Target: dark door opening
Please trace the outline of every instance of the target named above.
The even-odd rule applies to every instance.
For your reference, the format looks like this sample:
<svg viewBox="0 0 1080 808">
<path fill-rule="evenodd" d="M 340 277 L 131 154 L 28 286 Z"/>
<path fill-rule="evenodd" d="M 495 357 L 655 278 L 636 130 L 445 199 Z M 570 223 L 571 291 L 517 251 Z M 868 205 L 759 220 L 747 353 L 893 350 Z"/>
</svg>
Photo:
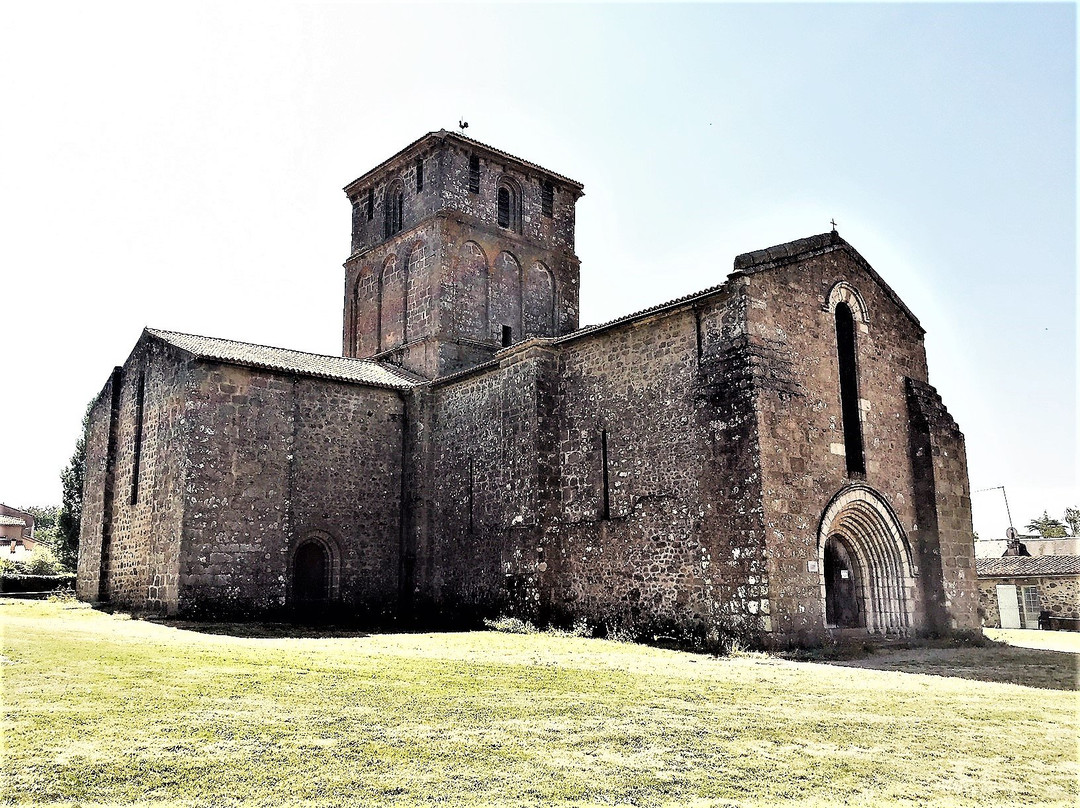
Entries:
<svg viewBox="0 0 1080 808">
<path fill-rule="evenodd" d="M 296 553 L 293 566 L 293 599 L 298 605 L 324 603 L 328 600 L 328 583 L 329 561 L 326 551 L 317 543 L 309 542 L 299 547 Z"/>
<path fill-rule="evenodd" d="M 826 588 L 826 623 L 841 628 L 856 628 L 864 625 L 859 602 L 856 566 L 849 550 L 840 538 L 833 536 L 826 541 L 824 557 L 824 572 Z"/>
</svg>

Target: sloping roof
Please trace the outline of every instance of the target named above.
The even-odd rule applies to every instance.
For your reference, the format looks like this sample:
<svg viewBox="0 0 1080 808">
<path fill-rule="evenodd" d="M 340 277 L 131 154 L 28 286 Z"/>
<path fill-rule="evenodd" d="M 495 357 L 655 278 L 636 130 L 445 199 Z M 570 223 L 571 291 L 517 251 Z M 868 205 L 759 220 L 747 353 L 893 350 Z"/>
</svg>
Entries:
<svg viewBox="0 0 1080 808">
<path fill-rule="evenodd" d="M 236 341 L 147 328 L 145 332 L 199 358 L 262 369 L 297 373 L 303 375 L 362 384 L 370 386 L 401 390 L 411 388 L 423 379 L 391 365 L 366 360 L 316 354 Z"/>
<path fill-rule="evenodd" d="M 834 231 L 796 240 L 764 249 L 738 255 L 735 259 L 733 273 L 722 283 L 603 323 L 588 325 L 554 339 L 557 344 L 610 328 L 678 308 L 683 305 L 712 295 L 722 290 L 733 277 L 752 274 L 837 250 L 844 250 L 880 284 L 886 294 L 912 321 L 922 331 L 921 323 L 899 297 L 854 248 Z"/>
<path fill-rule="evenodd" d="M 553 178 L 574 188 L 581 193 L 583 185 L 579 182 L 532 162 L 523 159 L 458 133 L 445 130 L 437 130 L 425 134 L 345 186 L 344 190 L 348 194 L 358 190 L 368 178 L 377 173 L 387 164 L 399 158 L 430 139 L 451 140 L 468 147 L 481 149 L 491 154 Z"/>
<path fill-rule="evenodd" d="M 1011 556 L 999 558 L 976 558 L 976 570 L 979 577 L 1024 577 L 1080 575 L 1080 556 L 1074 555 L 1046 556 Z"/>
<path fill-rule="evenodd" d="M 2 515 L 0 515 L 0 525 L 16 525 L 24 527 L 26 526 L 25 520 L 20 518 Z"/>
</svg>

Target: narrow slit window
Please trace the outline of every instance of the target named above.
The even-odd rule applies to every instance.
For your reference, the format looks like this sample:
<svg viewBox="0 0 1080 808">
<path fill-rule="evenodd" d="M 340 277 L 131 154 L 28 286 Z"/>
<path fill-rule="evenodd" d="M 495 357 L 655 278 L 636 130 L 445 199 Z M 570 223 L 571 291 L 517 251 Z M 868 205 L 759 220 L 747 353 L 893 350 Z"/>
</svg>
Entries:
<svg viewBox="0 0 1080 808">
<path fill-rule="evenodd" d="M 474 464 L 471 458 L 468 465 L 467 505 L 468 511 L 468 529 L 469 533 L 474 533 L 474 493 L 475 487 Z"/>
<path fill-rule="evenodd" d="M 608 433 L 602 429 L 601 438 L 602 483 L 602 520 L 610 520 L 610 498 L 609 475 L 608 448 Z"/>
<path fill-rule="evenodd" d="M 553 216 L 554 196 L 554 187 L 553 183 L 549 181 L 544 181 L 542 187 L 542 215 L 549 218 Z"/>
<path fill-rule="evenodd" d="M 851 310 L 844 302 L 837 304 L 835 314 L 840 385 L 841 407 L 847 472 L 859 474 L 865 473 L 864 452 L 859 405 L 855 326 Z"/>
<path fill-rule="evenodd" d="M 131 504 L 135 505 L 138 501 L 141 458 L 141 452 L 143 433 L 145 386 L 145 373 L 140 375 L 136 391 L 133 464 L 131 488 Z"/>
<path fill-rule="evenodd" d="M 513 332 L 511 325 L 503 325 L 501 335 L 501 343 L 503 347 L 510 346 L 512 342 Z"/>
<path fill-rule="evenodd" d="M 480 162 L 478 156 L 471 156 L 469 160 L 469 191 L 473 193 L 479 193 L 480 189 Z"/>
<path fill-rule="evenodd" d="M 369 188 L 367 191 L 366 210 L 367 220 L 372 220 L 374 216 L 374 188 Z"/>
<path fill-rule="evenodd" d="M 416 191 L 419 192 L 423 190 L 424 184 L 424 162 L 422 158 L 416 161 Z"/>
</svg>

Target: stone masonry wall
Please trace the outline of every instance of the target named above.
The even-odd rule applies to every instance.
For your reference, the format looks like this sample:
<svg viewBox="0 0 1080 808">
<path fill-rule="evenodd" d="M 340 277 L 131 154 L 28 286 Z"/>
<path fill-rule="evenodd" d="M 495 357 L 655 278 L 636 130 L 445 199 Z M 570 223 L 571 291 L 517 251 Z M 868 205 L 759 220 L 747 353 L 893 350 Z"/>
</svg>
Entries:
<svg viewBox="0 0 1080 808">
<path fill-rule="evenodd" d="M 700 309 L 690 307 L 565 343 L 559 392 L 563 416 L 558 447 L 562 529 L 560 573 L 550 600 L 561 611 L 640 633 L 756 636 L 768 627 L 768 582 L 765 577 L 752 397 L 738 340 L 744 314 L 739 294 L 711 300 Z M 607 504 L 604 508 L 604 440 L 606 432 Z"/>
<path fill-rule="evenodd" d="M 448 618 L 511 610 L 515 576 L 528 576 L 533 583 L 529 600 L 535 606 L 538 479 L 537 474 L 537 376 L 542 357 L 517 354 L 495 370 L 438 386 L 431 391 L 431 432 L 426 437 L 428 465 L 419 473 L 430 508 L 430 522 L 418 525 L 417 587 L 421 608 L 432 609 Z"/>
<path fill-rule="evenodd" d="M 459 602 L 478 612 L 506 611 L 524 617 L 565 621 L 582 617 L 594 624 L 641 633 L 758 634 L 768 623 L 768 582 L 764 574 L 764 556 L 754 446 L 754 421 L 744 353 L 737 344 L 742 312 L 735 299 L 715 299 L 699 312 L 691 308 L 561 343 L 541 342 L 508 354 L 498 369 L 481 371 L 435 386 L 430 476 L 431 520 L 421 532 L 417 587 L 442 608 Z"/>
<path fill-rule="evenodd" d="M 446 141 L 425 159 L 425 189 L 415 191 L 415 156 L 388 162 L 366 185 L 374 189 L 371 221 L 367 219 L 367 191 L 349 186 L 354 208 L 353 254 L 346 263 L 343 351 L 346 356 L 379 357 L 432 379 L 490 359 L 502 346 L 504 326 L 510 328 L 512 343 L 532 336 L 553 336 L 575 330 L 578 322 L 578 261 L 573 251 L 574 207 L 579 191 L 555 179 L 553 216 L 542 215 L 542 185 L 551 175 L 526 170 L 512 161 L 494 160 L 489 153 Z M 388 237 L 382 228 L 387 183 L 404 190 L 403 230 Z M 500 183 L 510 183 L 519 202 L 520 214 L 509 228 L 497 224 L 497 191 Z M 470 190 L 469 158 L 475 155 L 480 159 L 479 191 Z"/>
<path fill-rule="evenodd" d="M 82 494 L 82 511 L 76 589 L 79 598 L 86 601 L 96 601 L 99 597 L 101 578 L 101 554 L 106 522 L 106 503 L 112 492 L 110 446 L 109 442 L 114 379 L 112 375 L 91 406 L 87 427 L 84 482 Z"/>
<path fill-rule="evenodd" d="M 979 629 L 977 584 L 974 556 L 972 519 L 964 437 L 934 389 L 921 381 L 909 378 L 906 382 L 908 395 L 912 463 L 915 474 L 917 529 L 912 532 L 922 552 L 923 582 L 930 619 L 928 627 L 938 631 L 959 630 L 975 630 Z"/>
<path fill-rule="evenodd" d="M 129 357 L 119 375 L 115 375 L 93 408 L 88 445 L 93 447 L 93 475 L 88 475 L 83 498 L 89 517 L 84 523 L 85 548 L 80 548 L 79 597 L 103 600 L 134 609 L 175 612 L 178 598 L 178 554 L 183 503 L 179 493 L 183 487 L 186 428 L 181 417 L 188 363 L 176 352 L 144 334 Z M 105 409 L 111 395 L 117 404 L 110 440 Z"/>
<path fill-rule="evenodd" d="M 539 172 L 526 170 L 509 161 L 502 160 L 478 149 L 474 150 L 465 145 L 454 144 L 441 151 L 442 201 L 444 206 L 479 221 L 493 230 L 497 227 L 497 189 L 500 176 L 510 179 L 521 192 L 521 234 L 546 250 L 573 254 L 575 237 L 575 210 L 577 194 L 555 179 L 556 189 L 553 202 L 553 216 L 547 217 L 541 214 L 541 181 L 551 176 Z M 469 191 L 469 157 L 475 154 L 480 159 L 480 184 L 478 193 Z"/>
<path fill-rule="evenodd" d="M 377 618 L 396 606 L 399 573 L 402 402 L 392 391 L 205 362 L 185 416 L 192 424 L 180 582 L 182 611 L 218 615 L 267 613 L 283 608 L 289 602 L 292 554 L 301 540 L 316 531 L 328 536 L 340 567 L 339 598 L 362 616 Z"/>
</svg>

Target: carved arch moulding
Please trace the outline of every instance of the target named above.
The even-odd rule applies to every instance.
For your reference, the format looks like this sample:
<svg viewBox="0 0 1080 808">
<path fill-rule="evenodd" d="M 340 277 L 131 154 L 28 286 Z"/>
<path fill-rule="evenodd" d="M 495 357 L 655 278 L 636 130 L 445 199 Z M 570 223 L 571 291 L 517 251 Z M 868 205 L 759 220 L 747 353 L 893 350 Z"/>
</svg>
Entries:
<svg viewBox="0 0 1080 808">
<path fill-rule="evenodd" d="M 839 303 L 845 303 L 851 311 L 856 322 L 865 325 L 869 324 L 868 309 L 859 291 L 852 285 L 846 281 L 839 281 L 832 286 L 826 298 L 823 310 L 835 314 L 836 308 Z"/>
</svg>

